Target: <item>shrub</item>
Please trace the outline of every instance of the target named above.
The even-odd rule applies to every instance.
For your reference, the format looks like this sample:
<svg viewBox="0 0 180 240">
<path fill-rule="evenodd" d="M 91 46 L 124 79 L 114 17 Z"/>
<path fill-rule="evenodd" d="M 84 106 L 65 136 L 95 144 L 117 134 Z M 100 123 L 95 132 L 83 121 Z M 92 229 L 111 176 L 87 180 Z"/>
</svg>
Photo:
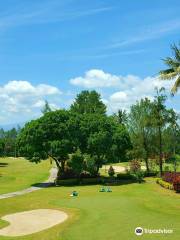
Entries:
<svg viewBox="0 0 180 240">
<path fill-rule="evenodd" d="M 84 163 L 84 158 L 80 150 L 77 150 L 76 152 L 72 154 L 69 161 L 68 162 L 68 166 L 73 169 L 73 170 L 78 177 L 79 177 L 82 171 L 83 171 Z"/>
<path fill-rule="evenodd" d="M 130 172 L 135 173 L 141 170 L 141 163 L 137 160 L 133 160 L 131 161 L 130 162 Z"/>
<path fill-rule="evenodd" d="M 169 166 L 165 166 L 164 171 L 167 172 L 170 170 Z"/>
<path fill-rule="evenodd" d="M 167 182 L 172 183 L 173 183 L 174 178 L 178 177 L 179 175 L 180 177 L 180 173 L 178 172 L 165 172 L 163 175 L 162 179 Z"/>
<path fill-rule="evenodd" d="M 156 182 L 161 186 L 167 189 L 173 190 L 174 189 L 172 184 L 165 181 L 160 178 L 157 178 Z"/>
<path fill-rule="evenodd" d="M 77 185 L 78 184 L 78 180 L 76 179 L 61 179 L 63 180 L 58 179 L 55 183 L 56 185 L 63 186 L 68 186 Z"/>
<path fill-rule="evenodd" d="M 64 172 L 59 171 L 58 174 L 58 179 L 69 179 L 76 178 L 77 177 L 75 173 L 71 168 L 67 167 L 66 167 Z"/>
<path fill-rule="evenodd" d="M 83 178 L 94 178 L 94 176 L 92 176 L 89 172 L 85 171 L 83 171 L 80 175 L 81 180 Z"/>
<path fill-rule="evenodd" d="M 114 168 L 111 166 L 110 166 L 108 171 L 108 175 L 111 177 L 113 177 L 115 173 Z"/>
<path fill-rule="evenodd" d="M 91 174 L 89 175 L 96 176 L 97 172 L 96 166 L 96 162 L 94 158 L 95 157 L 90 156 L 89 154 L 85 154 L 85 170 Z"/>
<path fill-rule="evenodd" d="M 117 175 L 117 179 L 120 180 L 135 180 L 135 176 L 129 173 L 125 174 L 127 173 L 118 173 Z"/>
<path fill-rule="evenodd" d="M 156 171 L 151 171 L 149 172 L 145 171 L 144 173 L 144 177 L 152 177 L 157 176 L 158 172 Z"/>
<path fill-rule="evenodd" d="M 143 171 L 139 170 L 140 171 L 136 171 L 134 175 L 136 180 L 140 183 L 144 181 L 143 180 L 144 175 Z"/>
<path fill-rule="evenodd" d="M 98 184 L 102 183 L 102 179 L 100 178 L 84 178 L 83 180 L 82 178 L 81 184 Z"/>
<path fill-rule="evenodd" d="M 175 176 L 173 180 L 173 183 L 174 189 L 176 192 L 180 192 L 180 176 Z"/>
</svg>

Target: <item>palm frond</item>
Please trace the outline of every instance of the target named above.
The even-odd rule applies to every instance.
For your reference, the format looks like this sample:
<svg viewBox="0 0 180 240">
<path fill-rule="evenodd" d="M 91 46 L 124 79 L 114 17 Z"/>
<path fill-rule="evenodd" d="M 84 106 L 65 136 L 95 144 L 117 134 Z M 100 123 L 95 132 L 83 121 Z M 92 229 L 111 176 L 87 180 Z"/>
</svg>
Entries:
<svg viewBox="0 0 180 240">
<path fill-rule="evenodd" d="M 180 66 L 180 62 L 178 62 L 178 61 L 173 59 L 173 58 L 168 57 L 164 59 L 163 60 L 166 65 L 167 65 L 171 68 L 175 69 L 179 67 Z"/>
<path fill-rule="evenodd" d="M 172 46 L 171 44 L 171 49 L 172 49 L 176 60 L 179 62 L 180 62 L 180 48 L 178 48 L 174 43 Z M 180 45 L 180 44 L 179 43 L 179 45 Z"/>
<path fill-rule="evenodd" d="M 180 74 L 180 65 L 176 70 L 177 73 Z"/>
<path fill-rule="evenodd" d="M 180 89 L 180 75 L 175 82 L 174 85 L 171 90 L 172 95 L 174 95 L 178 90 L 179 87 Z"/>
<path fill-rule="evenodd" d="M 159 72 L 159 78 L 162 80 L 170 80 L 177 76 L 177 72 L 175 71 L 173 70 L 175 69 L 170 68 L 172 69 L 169 69 L 163 70 Z"/>
</svg>

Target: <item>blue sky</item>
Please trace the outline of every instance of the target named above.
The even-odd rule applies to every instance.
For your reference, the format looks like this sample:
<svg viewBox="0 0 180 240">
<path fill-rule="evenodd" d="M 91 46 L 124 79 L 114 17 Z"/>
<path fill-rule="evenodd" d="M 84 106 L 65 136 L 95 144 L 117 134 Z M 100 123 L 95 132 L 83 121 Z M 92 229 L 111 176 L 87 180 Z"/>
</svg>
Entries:
<svg viewBox="0 0 180 240">
<path fill-rule="evenodd" d="M 154 2 L 143 0 L 134 1 L 130 0 L 125 1 L 109 0 L 38 0 L 34 1 L 12 0 L 1 1 L 0 16 L 0 120 L 1 125 L 5 124 L 23 122 L 39 116 L 44 100 L 47 99 L 54 108 L 68 107 L 72 102 L 75 95 L 83 89 L 95 89 L 101 93 L 103 101 L 107 104 L 109 114 L 120 108 L 128 109 L 131 104 L 143 96 L 154 97 L 154 86 L 165 86 L 168 90 L 173 82 L 159 82 L 156 77 L 159 71 L 165 67 L 161 59 L 167 56 L 171 55 L 170 44 L 180 42 L 180 2 L 176 0 L 158 0 Z M 179 93 L 176 97 L 167 99 L 168 106 L 180 111 L 179 103 L 180 96 Z"/>
</svg>

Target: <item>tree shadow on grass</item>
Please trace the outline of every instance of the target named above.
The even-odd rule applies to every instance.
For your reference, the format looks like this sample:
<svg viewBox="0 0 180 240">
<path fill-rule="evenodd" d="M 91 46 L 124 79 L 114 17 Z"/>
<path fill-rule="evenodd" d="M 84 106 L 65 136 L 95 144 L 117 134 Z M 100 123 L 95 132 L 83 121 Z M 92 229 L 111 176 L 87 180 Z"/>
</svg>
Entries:
<svg viewBox="0 0 180 240">
<path fill-rule="evenodd" d="M 7 167 L 8 165 L 8 163 L 0 162 L 0 167 Z"/>
<path fill-rule="evenodd" d="M 42 183 L 35 183 L 31 185 L 32 187 L 45 188 L 50 187 L 54 187 L 55 185 L 55 183 L 51 182 L 46 182 Z"/>
</svg>

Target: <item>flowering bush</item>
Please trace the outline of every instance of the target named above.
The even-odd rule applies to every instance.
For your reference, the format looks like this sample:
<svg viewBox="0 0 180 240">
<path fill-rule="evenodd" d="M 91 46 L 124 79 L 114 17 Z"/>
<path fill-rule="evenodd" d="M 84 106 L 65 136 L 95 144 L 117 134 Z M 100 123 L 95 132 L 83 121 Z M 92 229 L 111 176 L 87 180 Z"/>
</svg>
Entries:
<svg viewBox="0 0 180 240">
<path fill-rule="evenodd" d="M 173 180 L 173 183 L 174 189 L 176 192 L 180 192 L 180 174 L 179 176 L 175 176 Z"/>
<path fill-rule="evenodd" d="M 180 177 L 180 173 L 178 172 L 179 173 L 171 172 L 165 172 L 163 175 L 162 179 L 167 182 L 172 183 L 173 183 L 174 179 L 174 178 L 179 177 Z"/>
</svg>

